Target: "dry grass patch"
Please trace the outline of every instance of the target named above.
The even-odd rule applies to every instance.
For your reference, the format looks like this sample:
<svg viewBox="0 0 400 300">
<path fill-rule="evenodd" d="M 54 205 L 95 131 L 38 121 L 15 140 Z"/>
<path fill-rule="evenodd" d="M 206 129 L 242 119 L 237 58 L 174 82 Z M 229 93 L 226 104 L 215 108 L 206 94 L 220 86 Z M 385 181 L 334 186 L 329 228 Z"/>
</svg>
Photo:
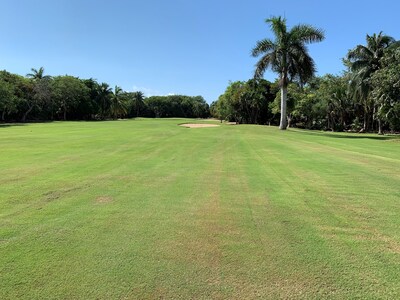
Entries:
<svg viewBox="0 0 400 300">
<path fill-rule="evenodd" d="M 96 198 L 96 203 L 99 204 L 104 204 L 109 203 L 113 201 L 113 198 L 110 196 L 100 196 Z"/>
</svg>

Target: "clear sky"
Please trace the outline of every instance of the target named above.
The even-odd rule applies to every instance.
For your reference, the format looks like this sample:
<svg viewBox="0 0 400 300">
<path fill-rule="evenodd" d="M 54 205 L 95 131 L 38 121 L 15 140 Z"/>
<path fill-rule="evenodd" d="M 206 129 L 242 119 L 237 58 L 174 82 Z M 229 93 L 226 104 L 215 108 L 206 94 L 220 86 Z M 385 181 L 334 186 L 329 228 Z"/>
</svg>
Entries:
<svg viewBox="0 0 400 300">
<path fill-rule="evenodd" d="M 85 78 L 93 77 L 100 82 L 106 82 L 113 86 L 117 84 L 127 91 L 142 90 L 148 95 L 184 94 L 204 96 L 209 103 L 223 93 L 229 81 L 246 80 L 252 77 L 256 60 L 250 56 L 251 49 L 259 39 L 272 36 L 264 20 L 270 16 L 285 15 L 290 26 L 300 23 L 310 24 L 325 30 L 326 41 L 308 47 L 316 62 L 319 74 L 331 73 L 338 74 L 343 70 L 341 58 L 355 45 L 364 43 L 366 34 L 382 31 L 400 40 L 399 12 L 400 2 L 396 0 L 371 1 L 345 0 L 328 1 L 318 0 L 287 0 L 283 1 L 253 0 L 96 0 L 0 0 L 0 68 L 23 75 L 29 72 L 32 67 L 44 67 L 47 74 L 54 75 L 68 74 Z M 274 73 L 266 73 L 266 79 L 275 80 Z"/>
</svg>

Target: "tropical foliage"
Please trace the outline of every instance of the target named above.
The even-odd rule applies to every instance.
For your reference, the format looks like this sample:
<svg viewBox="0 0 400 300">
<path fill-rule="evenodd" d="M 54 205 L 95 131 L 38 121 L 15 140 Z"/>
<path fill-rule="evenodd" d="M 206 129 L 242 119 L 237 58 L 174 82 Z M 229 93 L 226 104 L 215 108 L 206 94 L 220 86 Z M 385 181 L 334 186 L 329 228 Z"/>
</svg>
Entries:
<svg viewBox="0 0 400 300">
<path fill-rule="evenodd" d="M 264 96 L 260 97 L 254 95 L 260 95 L 257 85 L 241 82 L 231 82 L 224 93 L 210 106 L 210 112 L 215 118 L 243 123 L 266 124 L 279 125 L 281 129 L 292 127 L 337 131 L 377 132 L 381 134 L 386 131 L 395 132 L 400 131 L 400 43 L 393 38 L 382 33 L 366 35 L 366 45 L 358 45 L 348 52 L 343 60 L 345 69 L 340 75 L 327 74 L 322 76 L 313 76 L 315 69 L 314 63 L 308 53 L 305 43 L 323 40 L 323 32 L 310 26 L 298 25 L 288 31 L 285 19 L 275 17 L 267 20 L 276 40 L 266 39 L 258 42 L 251 55 L 261 57 L 256 65 L 254 82 L 261 83 L 260 79 L 269 67 L 278 74 L 277 80 L 264 86 Z"/>
<path fill-rule="evenodd" d="M 118 86 L 112 88 L 105 82 L 99 83 L 92 78 L 88 79 L 82 79 L 67 75 L 53 77 L 45 74 L 45 69 L 42 67 L 38 69 L 32 68 L 29 74 L 22 76 L 5 71 L 0 71 L 0 113 L 1 121 L 6 122 L 56 120 L 99 120 L 131 117 L 192 117 L 205 118 L 209 116 L 209 107 L 205 100 L 200 96 L 193 97 L 180 95 L 150 97 L 146 98 L 141 91 L 127 92 Z"/>
<path fill-rule="evenodd" d="M 364 119 L 363 130 L 367 132 L 375 115 L 376 111 L 376 106 L 370 94 L 372 87 L 372 83 L 371 78 L 374 73 L 382 68 L 382 59 L 385 54 L 385 50 L 392 45 L 395 41 L 392 37 L 385 35 L 381 32 L 379 34 L 367 35 L 366 38 L 366 45 L 359 45 L 357 46 L 347 54 L 347 63 L 352 73 L 351 86 L 355 99 L 363 106 L 364 112 Z"/>
<path fill-rule="evenodd" d="M 210 107 L 210 111 L 213 116 L 221 120 L 227 120 L 240 123 L 255 124 L 262 124 L 271 123 L 273 116 L 270 105 L 274 100 L 276 92 L 276 87 L 269 82 L 263 79 L 256 80 L 252 79 L 246 82 L 242 81 L 231 82 L 227 88 L 224 94 L 220 96 L 218 100 L 212 103 Z"/>
<path fill-rule="evenodd" d="M 155 96 L 147 98 L 143 102 L 145 105 L 146 110 L 141 114 L 148 117 L 175 117 L 198 118 L 205 118 L 209 116 L 209 107 L 203 97 L 199 96 L 192 97 L 180 95 L 171 95 L 167 96 Z M 135 102 L 136 105 L 136 99 Z"/>
</svg>

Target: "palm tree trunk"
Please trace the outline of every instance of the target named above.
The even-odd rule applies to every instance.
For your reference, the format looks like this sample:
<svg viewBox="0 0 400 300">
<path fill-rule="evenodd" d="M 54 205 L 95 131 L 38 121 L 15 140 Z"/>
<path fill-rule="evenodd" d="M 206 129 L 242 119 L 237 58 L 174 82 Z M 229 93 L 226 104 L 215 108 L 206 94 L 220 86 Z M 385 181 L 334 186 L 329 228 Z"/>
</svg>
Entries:
<svg viewBox="0 0 400 300">
<path fill-rule="evenodd" d="M 282 84 L 281 91 L 281 114 L 279 130 L 286 130 L 287 126 L 287 86 L 283 85 Z"/>
<path fill-rule="evenodd" d="M 365 108 L 364 115 L 364 121 L 363 128 L 363 132 L 367 132 L 368 128 L 368 113 L 366 109 Z"/>
<path fill-rule="evenodd" d="M 63 119 L 64 121 L 67 120 L 66 113 L 67 115 L 67 110 L 65 105 L 64 104 L 63 113 Z"/>
<path fill-rule="evenodd" d="M 344 112 L 342 112 L 341 115 L 341 119 L 340 123 L 341 121 L 342 131 L 346 130 L 345 129 L 345 125 L 346 127 L 345 120 Z"/>
<path fill-rule="evenodd" d="M 374 126 L 376 122 L 375 121 L 376 111 L 376 107 L 374 104 L 373 109 L 371 120 L 371 131 L 374 131 L 375 127 L 376 126 Z"/>
<path fill-rule="evenodd" d="M 383 135 L 382 128 L 382 123 L 379 117 L 378 120 L 378 135 Z"/>
<path fill-rule="evenodd" d="M 54 118 L 54 103 L 55 102 L 51 101 L 51 119 L 53 122 Z"/>
<path fill-rule="evenodd" d="M 331 126 L 330 125 L 330 117 L 328 112 L 326 118 L 327 116 L 327 129 L 325 130 L 329 130 Z"/>
</svg>

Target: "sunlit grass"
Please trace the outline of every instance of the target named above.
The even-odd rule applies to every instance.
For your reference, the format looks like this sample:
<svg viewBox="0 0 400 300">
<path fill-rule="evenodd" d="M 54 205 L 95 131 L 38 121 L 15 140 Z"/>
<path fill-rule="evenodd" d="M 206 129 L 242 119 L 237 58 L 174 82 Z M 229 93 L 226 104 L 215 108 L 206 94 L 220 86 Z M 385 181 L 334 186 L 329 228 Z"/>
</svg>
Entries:
<svg viewBox="0 0 400 300">
<path fill-rule="evenodd" d="M 219 127 L 190 129 L 177 126 L 182 123 L 200 121 L 178 119 L 160 120 L 139 119 L 128 121 L 98 122 L 61 122 L 0 127 L 0 299 L 103 299 L 170 298 L 179 299 L 326 298 L 395 299 L 400 297 L 400 145 L 398 137 L 291 130 L 283 132 L 274 127 L 243 125 L 223 125 Z"/>
</svg>

